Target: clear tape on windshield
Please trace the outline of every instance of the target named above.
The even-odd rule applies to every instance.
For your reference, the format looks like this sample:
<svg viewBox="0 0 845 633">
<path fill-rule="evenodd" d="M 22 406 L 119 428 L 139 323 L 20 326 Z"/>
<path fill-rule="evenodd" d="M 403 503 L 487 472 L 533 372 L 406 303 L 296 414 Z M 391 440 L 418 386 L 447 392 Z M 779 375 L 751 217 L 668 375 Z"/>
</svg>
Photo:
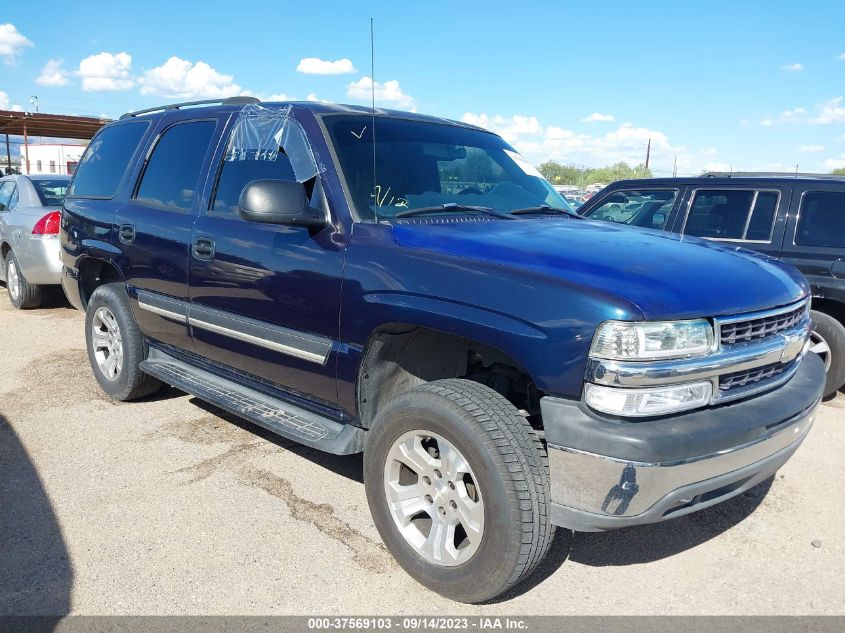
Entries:
<svg viewBox="0 0 845 633">
<path fill-rule="evenodd" d="M 290 105 L 284 108 L 268 108 L 258 104 L 247 104 L 242 109 L 233 131 L 229 148 L 226 155 L 226 161 L 258 160 L 275 161 L 281 151 L 288 157 L 298 182 L 305 182 L 326 171 L 324 166 L 315 157 L 300 124 L 292 117 Z"/>
</svg>

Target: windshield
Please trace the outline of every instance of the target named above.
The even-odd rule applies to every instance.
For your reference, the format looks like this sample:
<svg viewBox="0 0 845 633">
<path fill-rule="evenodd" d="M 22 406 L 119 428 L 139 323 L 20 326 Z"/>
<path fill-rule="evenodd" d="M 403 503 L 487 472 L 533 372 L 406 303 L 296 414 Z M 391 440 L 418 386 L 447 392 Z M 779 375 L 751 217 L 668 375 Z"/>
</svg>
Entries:
<svg viewBox="0 0 845 633">
<path fill-rule="evenodd" d="M 30 179 L 35 188 L 41 202 L 43 206 L 57 206 L 62 204 L 66 194 L 69 183 L 69 179 L 58 180 L 48 179 Z"/>
<path fill-rule="evenodd" d="M 534 167 L 499 137 L 493 134 L 457 126 L 382 117 L 376 117 L 375 128 L 376 150 L 373 154 L 372 116 L 326 116 L 325 121 L 356 210 L 361 219 L 375 218 L 388 219 L 412 210 L 445 207 L 442 213 L 455 213 L 470 207 L 482 207 L 503 213 L 534 207 L 548 207 L 572 212 L 571 208 Z"/>
</svg>

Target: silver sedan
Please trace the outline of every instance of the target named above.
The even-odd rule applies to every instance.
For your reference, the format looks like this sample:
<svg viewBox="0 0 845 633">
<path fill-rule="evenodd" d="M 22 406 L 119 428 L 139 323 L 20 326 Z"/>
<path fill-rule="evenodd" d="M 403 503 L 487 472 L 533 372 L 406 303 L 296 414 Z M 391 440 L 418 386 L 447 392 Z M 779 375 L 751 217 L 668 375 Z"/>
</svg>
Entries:
<svg viewBox="0 0 845 633">
<path fill-rule="evenodd" d="M 40 305 L 44 286 L 55 286 L 61 283 L 62 266 L 60 256 L 59 230 L 62 204 L 70 179 L 67 175 L 10 175 L 0 179 L 0 280 L 5 281 L 12 305 L 19 309 L 34 308 Z"/>
</svg>

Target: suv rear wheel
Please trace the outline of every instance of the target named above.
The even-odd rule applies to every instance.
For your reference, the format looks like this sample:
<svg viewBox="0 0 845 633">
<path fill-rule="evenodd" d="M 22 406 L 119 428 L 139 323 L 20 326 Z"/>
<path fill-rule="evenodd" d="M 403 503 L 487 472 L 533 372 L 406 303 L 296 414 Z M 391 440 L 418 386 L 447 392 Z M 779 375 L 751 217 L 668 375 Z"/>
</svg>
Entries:
<svg viewBox="0 0 845 633">
<path fill-rule="evenodd" d="M 836 319 L 824 313 L 816 311 L 811 311 L 811 316 L 813 323 L 813 328 L 810 351 L 817 353 L 824 361 L 827 374 L 824 392 L 825 397 L 833 395 L 845 384 L 845 326 Z"/>
<path fill-rule="evenodd" d="M 127 401 L 150 395 L 159 389 L 163 383 L 140 370 L 139 365 L 147 357 L 147 346 L 132 315 L 125 289 L 122 283 L 111 283 L 99 286 L 93 293 L 86 308 L 86 344 L 90 363 L 96 379 L 105 393 L 116 400 Z"/>
<path fill-rule="evenodd" d="M 549 520 L 549 473 L 545 449 L 527 421 L 506 398 L 483 385 L 468 380 L 450 379 L 423 384 L 399 395 L 378 413 L 370 429 L 364 460 L 364 478 L 369 505 L 376 526 L 387 547 L 404 570 L 423 585 L 447 597 L 464 602 L 482 602 L 500 595 L 532 572 L 548 550 L 554 529 Z"/>
</svg>

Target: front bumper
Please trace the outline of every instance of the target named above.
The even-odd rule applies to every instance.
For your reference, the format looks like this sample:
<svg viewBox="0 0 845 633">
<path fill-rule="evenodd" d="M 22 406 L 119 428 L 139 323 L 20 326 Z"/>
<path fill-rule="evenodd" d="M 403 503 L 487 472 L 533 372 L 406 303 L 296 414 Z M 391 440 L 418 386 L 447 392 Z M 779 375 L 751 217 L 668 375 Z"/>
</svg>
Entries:
<svg viewBox="0 0 845 633">
<path fill-rule="evenodd" d="M 551 484 L 551 519 L 554 524 L 580 531 L 595 531 L 661 521 L 699 510 L 740 494 L 774 474 L 798 448 L 813 424 L 825 379 L 823 363 L 815 354 L 806 354 L 790 381 L 772 391 L 741 401 L 668 417 L 636 420 L 602 417 L 580 402 L 550 397 L 542 398 L 541 405 L 549 456 Z"/>
</svg>

